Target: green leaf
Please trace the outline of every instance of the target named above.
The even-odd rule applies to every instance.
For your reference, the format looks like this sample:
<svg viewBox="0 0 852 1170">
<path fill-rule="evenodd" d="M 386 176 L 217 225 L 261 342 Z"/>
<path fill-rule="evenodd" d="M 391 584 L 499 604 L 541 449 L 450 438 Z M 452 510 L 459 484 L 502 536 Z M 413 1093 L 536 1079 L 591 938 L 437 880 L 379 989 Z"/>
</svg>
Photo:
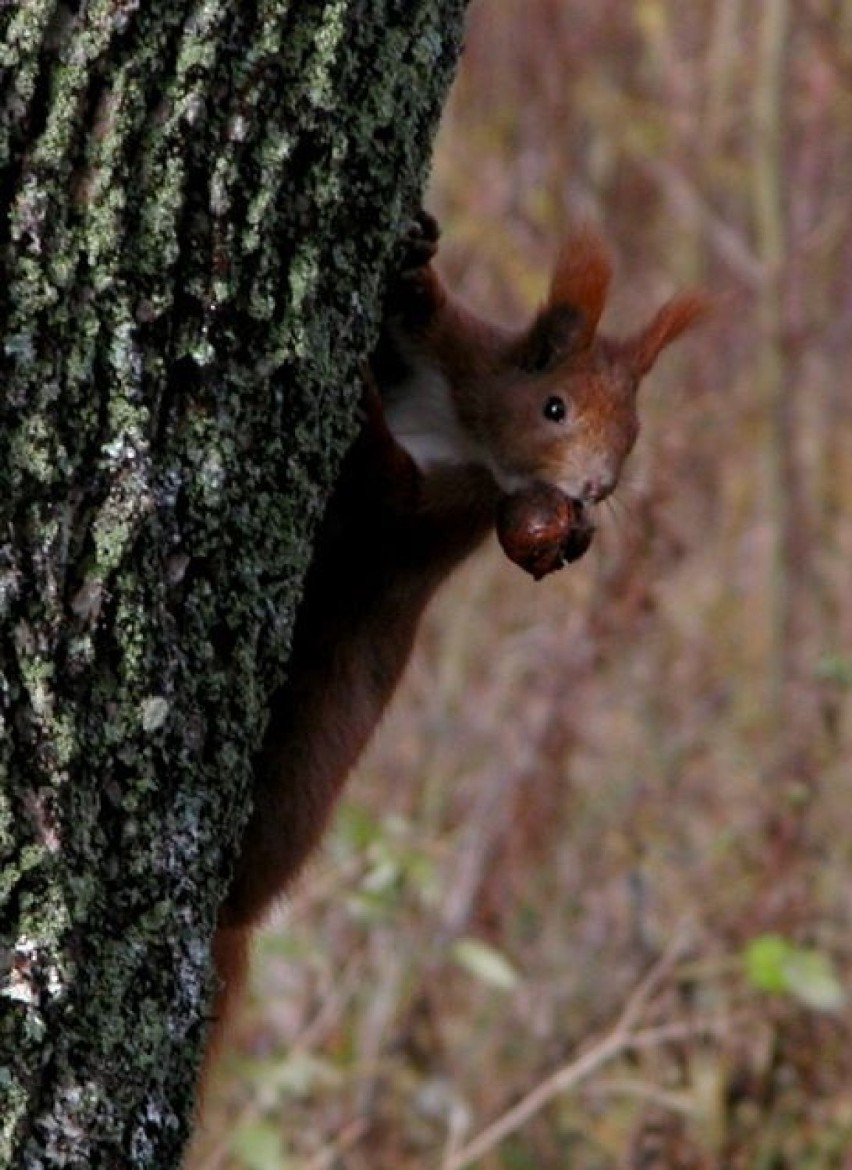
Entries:
<svg viewBox="0 0 852 1170">
<path fill-rule="evenodd" d="M 845 993 L 829 956 L 814 948 L 801 947 L 777 934 L 765 934 L 750 941 L 744 949 L 743 956 L 746 976 L 755 988 L 774 994 L 787 994 L 809 1008 L 824 1011 L 835 1011 L 841 1008 L 845 1000 Z"/>
<path fill-rule="evenodd" d="M 380 821 L 361 805 L 353 801 L 345 801 L 340 804 L 335 821 L 334 838 L 345 842 L 348 848 L 355 852 L 362 852 L 383 835 L 383 829 Z"/>
<path fill-rule="evenodd" d="M 749 942 L 744 949 L 743 954 L 746 976 L 751 984 L 757 989 L 772 993 L 784 993 L 787 989 L 787 983 L 784 971 L 784 962 L 790 951 L 791 945 L 787 940 L 777 934 L 766 934 L 757 937 Z"/>
<path fill-rule="evenodd" d="M 789 992 L 802 1003 L 815 1010 L 826 1011 L 836 1011 L 842 1008 L 845 998 L 844 990 L 828 956 L 818 950 L 801 948 L 793 951 L 784 963 Z"/>
<path fill-rule="evenodd" d="M 478 940 L 471 938 L 465 938 L 457 941 L 452 948 L 453 959 L 462 967 L 482 982 L 500 990 L 508 991 L 514 989 L 519 982 L 519 975 L 506 957 L 494 948 Z"/>
<path fill-rule="evenodd" d="M 833 683 L 844 688 L 852 688 L 852 657 L 839 654 L 826 654 L 818 662 L 815 669 L 815 675 L 818 680 Z"/>
<path fill-rule="evenodd" d="M 277 1126 L 262 1120 L 258 1120 L 238 1127 L 233 1135 L 231 1144 L 233 1153 L 240 1161 L 246 1170 L 271 1170 L 283 1166 L 285 1154 L 281 1134 Z"/>
</svg>

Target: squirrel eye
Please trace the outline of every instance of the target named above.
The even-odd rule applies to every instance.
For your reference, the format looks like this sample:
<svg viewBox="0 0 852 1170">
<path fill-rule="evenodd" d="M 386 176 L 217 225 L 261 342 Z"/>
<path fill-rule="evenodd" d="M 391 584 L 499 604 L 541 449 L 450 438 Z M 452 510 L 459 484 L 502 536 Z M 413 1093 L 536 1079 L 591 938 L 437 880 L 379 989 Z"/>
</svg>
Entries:
<svg viewBox="0 0 852 1170">
<path fill-rule="evenodd" d="M 556 396 L 551 396 L 545 401 L 542 412 L 544 417 L 549 421 L 557 423 L 563 422 L 566 416 L 566 408 L 563 398 Z"/>
</svg>

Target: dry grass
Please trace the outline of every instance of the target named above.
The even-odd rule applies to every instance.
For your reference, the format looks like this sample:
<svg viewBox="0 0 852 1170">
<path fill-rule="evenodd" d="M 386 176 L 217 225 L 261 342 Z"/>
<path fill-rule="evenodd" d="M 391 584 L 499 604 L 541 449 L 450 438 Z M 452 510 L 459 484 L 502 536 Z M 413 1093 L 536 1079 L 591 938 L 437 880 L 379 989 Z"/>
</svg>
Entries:
<svg viewBox="0 0 852 1170">
<path fill-rule="evenodd" d="M 852 50 L 852 9 L 837 0 L 698 0 L 690 4 L 618 0 L 483 0 L 472 8 L 468 51 L 438 148 L 432 205 L 444 223 L 443 271 L 475 303 L 501 317 L 527 311 L 540 294 L 555 240 L 578 217 L 600 221 L 620 258 L 612 328 L 628 328 L 677 285 L 700 282 L 720 296 L 717 320 L 666 356 L 645 394 L 643 440 L 590 556 L 536 587 L 492 547 L 451 582 L 433 608 L 396 706 L 350 789 L 333 834 L 278 926 L 260 942 L 254 994 L 195 1169 L 462 1170 L 687 1168 L 801 1170 L 852 1167 L 852 1051 L 849 1007 L 837 997 L 852 975 L 852 589 Z M 786 940 L 767 973 L 756 957 L 775 934 Z"/>
</svg>

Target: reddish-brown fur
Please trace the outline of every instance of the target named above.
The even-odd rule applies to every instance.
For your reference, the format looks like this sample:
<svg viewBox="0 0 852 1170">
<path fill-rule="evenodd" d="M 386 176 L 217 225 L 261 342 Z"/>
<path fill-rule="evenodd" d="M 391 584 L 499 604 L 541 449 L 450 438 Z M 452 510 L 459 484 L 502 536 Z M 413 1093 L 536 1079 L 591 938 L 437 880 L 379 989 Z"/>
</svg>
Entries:
<svg viewBox="0 0 852 1170">
<path fill-rule="evenodd" d="M 699 297 L 680 297 L 660 310 L 647 329 L 625 343 L 595 337 L 610 281 L 610 263 L 602 244 L 591 232 L 579 235 L 560 253 L 547 302 L 529 327 L 515 334 L 481 321 L 448 295 L 429 263 L 434 246 L 426 220 L 426 242 L 392 292 L 387 335 L 372 366 L 382 396 L 392 401 L 422 368 L 446 382 L 460 430 L 484 459 L 417 466 L 390 431 L 376 391 L 368 392 L 364 429 L 348 456 L 318 540 L 297 622 L 287 683 L 272 697 L 267 731 L 257 762 L 253 809 L 230 890 L 223 905 L 213 951 L 220 983 L 211 1051 L 221 1032 L 222 1022 L 244 979 L 250 929 L 294 879 L 321 836 L 341 787 L 391 697 L 410 654 L 420 616 L 435 588 L 484 538 L 493 525 L 497 503 L 509 488 L 548 484 L 573 497 L 574 512 L 611 490 L 637 434 L 636 387 L 661 349 L 690 325 L 703 307 Z M 571 422 L 561 427 L 542 418 L 542 403 L 557 394 L 569 406 Z"/>
</svg>

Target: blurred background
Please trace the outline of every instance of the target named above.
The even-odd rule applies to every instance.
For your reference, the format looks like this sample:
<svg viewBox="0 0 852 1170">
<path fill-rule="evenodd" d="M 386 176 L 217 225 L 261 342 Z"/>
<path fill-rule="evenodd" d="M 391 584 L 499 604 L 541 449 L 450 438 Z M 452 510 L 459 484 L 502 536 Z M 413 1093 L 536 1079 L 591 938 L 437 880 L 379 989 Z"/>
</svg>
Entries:
<svg viewBox="0 0 852 1170">
<path fill-rule="evenodd" d="M 536 586 L 492 544 L 445 588 L 429 615 L 404 685 L 370 753 L 349 785 L 331 837 L 258 947 L 251 994 L 212 1097 L 210 1120 L 192 1170 L 430 1170 L 847 1169 L 852 1166 L 852 315 L 852 6 L 843 0 L 523 0 L 483 0 L 471 6 L 466 52 L 439 139 L 429 205 L 444 226 L 440 266 L 449 283 L 483 313 L 515 321 L 534 311 L 561 235 L 578 218 L 601 225 L 618 263 L 606 330 L 630 332 L 676 288 L 700 284 L 718 297 L 715 318 L 667 352 L 642 391 L 643 433 L 587 558 Z"/>
</svg>

